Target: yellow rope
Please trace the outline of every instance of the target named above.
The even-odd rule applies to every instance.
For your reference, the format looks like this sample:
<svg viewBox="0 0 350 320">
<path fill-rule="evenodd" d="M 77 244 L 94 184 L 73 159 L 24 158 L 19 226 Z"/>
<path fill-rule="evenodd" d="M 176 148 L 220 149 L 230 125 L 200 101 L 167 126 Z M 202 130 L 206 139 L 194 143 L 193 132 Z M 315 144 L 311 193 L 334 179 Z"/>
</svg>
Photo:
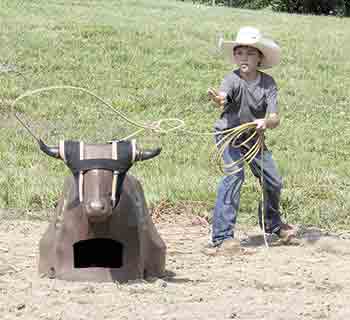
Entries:
<svg viewBox="0 0 350 320">
<path fill-rule="evenodd" d="M 264 145 L 264 135 L 262 135 L 261 157 L 261 163 L 260 167 L 261 171 L 261 201 L 262 209 L 261 207 L 262 213 L 261 211 L 262 219 L 262 226 L 264 241 L 266 248 L 269 248 L 269 246 L 266 235 L 265 224 L 265 213 L 266 213 L 265 209 L 264 188 Z"/>
<path fill-rule="evenodd" d="M 252 139 L 257 136 L 256 127 L 255 123 L 247 123 L 234 128 L 215 132 L 198 132 L 185 129 L 185 123 L 182 119 L 172 118 L 162 119 L 150 124 L 141 123 L 129 119 L 128 117 L 98 96 L 84 88 L 72 86 L 53 86 L 36 89 L 32 91 L 26 92 L 15 99 L 12 104 L 12 107 L 21 100 L 27 97 L 44 92 L 61 89 L 66 89 L 82 91 L 92 96 L 102 103 L 124 120 L 130 124 L 139 128 L 139 129 L 121 140 L 129 139 L 145 130 L 150 130 L 158 133 L 167 134 L 173 131 L 178 130 L 193 135 L 204 136 L 223 135 L 224 137 L 216 144 L 214 162 L 220 167 L 222 172 L 224 172 L 233 167 L 244 162 L 250 163 L 255 157 L 260 149 L 262 140 L 260 135 L 254 144 L 242 158 L 232 164 L 220 166 L 219 163 L 225 148 L 230 144 L 235 147 L 239 147 L 247 143 Z M 243 134 L 249 132 L 251 132 L 247 139 L 237 146 L 237 141 Z M 163 123 L 171 123 L 175 124 L 166 129 L 162 128 Z M 16 113 L 16 118 L 22 123 L 20 116 Z M 233 175 L 236 171 L 231 172 Z"/>
<path fill-rule="evenodd" d="M 262 147 L 263 142 L 262 135 L 258 135 L 256 128 L 256 124 L 252 122 L 246 123 L 228 130 L 223 131 L 221 132 L 226 132 L 223 138 L 216 143 L 216 147 L 218 151 L 214 153 L 214 158 L 213 160 L 217 165 L 221 169 L 222 173 L 232 175 L 240 171 L 243 167 L 239 165 L 245 162 L 249 164 L 256 156 L 258 154 Z M 230 145 L 235 148 L 240 148 L 246 146 L 248 150 L 240 159 L 229 164 L 218 165 L 222 160 L 223 154 L 226 148 Z M 250 148 L 248 145 L 248 143 L 256 137 L 256 140 Z M 238 140 L 245 134 L 246 138 L 241 142 Z M 233 168 L 238 167 L 235 169 Z"/>
</svg>

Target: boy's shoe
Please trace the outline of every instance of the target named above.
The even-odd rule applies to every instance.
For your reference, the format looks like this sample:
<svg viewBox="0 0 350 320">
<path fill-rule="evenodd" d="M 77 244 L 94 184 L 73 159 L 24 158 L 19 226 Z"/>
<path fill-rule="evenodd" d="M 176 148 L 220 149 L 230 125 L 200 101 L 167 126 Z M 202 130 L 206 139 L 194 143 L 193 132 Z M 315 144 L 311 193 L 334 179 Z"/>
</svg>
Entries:
<svg viewBox="0 0 350 320">
<path fill-rule="evenodd" d="M 219 245 L 216 245 L 216 246 L 212 243 L 211 242 L 204 246 L 204 248 L 200 251 L 203 253 L 209 256 L 214 256 L 218 253 L 219 247 Z"/>
<path fill-rule="evenodd" d="M 288 244 L 292 242 L 297 237 L 297 233 L 298 231 L 296 226 L 288 224 L 282 224 L 280 229 L 277 233 L 277 234 L 279 238 L 284 244 Z"/>
</svg>

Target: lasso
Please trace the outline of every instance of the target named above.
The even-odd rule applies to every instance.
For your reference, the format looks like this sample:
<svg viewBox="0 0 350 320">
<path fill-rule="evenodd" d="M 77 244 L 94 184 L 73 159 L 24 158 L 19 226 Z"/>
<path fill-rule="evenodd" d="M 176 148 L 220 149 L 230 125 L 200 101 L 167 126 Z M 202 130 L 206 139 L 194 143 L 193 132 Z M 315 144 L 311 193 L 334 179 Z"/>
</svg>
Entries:
<svg viewBox="0 0 350 320">
<path fill-rule="evenodd" d="M 110 104 L 92 92 L 84 88 L 72 86 L 53 86 L 51 87 L 46 87 L 26 92 L 15 99 L 11 106 L 13 108 L 15 104 L 26 97 L 32 96 L 43 92 L 62 89 L 78 90 L 86 93 L 92 96 L 102 103 L 103 105 L 111 110 L 128 123 L 140 129 L 120 140 L 125 140 L 137 135 L 143 131 L 150 130 L 157 133 L 166 134 L 176 131 L 181 131 L 192 135 L 205 136 L 222 135 L 223 137 L 217 142 L 214 154 L 211 160 L 225 175 L 232 175 L 243 169 L 243 162 L 249 163 L 255 158 L 260 151 L 261 155 L 261 180 L 262 194 L 261 201 L 264 209 L 264 195 L 263 166 L 264 138 L 263 134 L 259 134 L 256 130 L 256 124 L 252 122 L 243 124 L 237 127 L 221 131 L 211 132 L 198 132 L 185 129 L 185 123 L 183 120 L 176 118 L 161 119 L 150 124 L 146 124 L 134 121 L 130 119 Z M 222 156 L 226 148 L 231 145 L 231 146 L 239 149 L 254 139 L 256 141 L 249 147 L 247 152 L 243 154 L 241 158 L 229 164 L 222 164 Z M 29 129 L 24 123 L 18 113 L 14 113 L 17 119 L 30 133 L 37 141 L 38 139 Z M 264 236 L 264 241 L 267 248 L 268 244 L 266 237 L 265 226 L 265 215 L 263 211 L 262 216 L 262 225 Z M 174 123 L 176 124 L 167 129 L 162 128 L 162 123 Z M 245 140 L 241 142 L 240 139 L 244 136 Z"/>
</svg>

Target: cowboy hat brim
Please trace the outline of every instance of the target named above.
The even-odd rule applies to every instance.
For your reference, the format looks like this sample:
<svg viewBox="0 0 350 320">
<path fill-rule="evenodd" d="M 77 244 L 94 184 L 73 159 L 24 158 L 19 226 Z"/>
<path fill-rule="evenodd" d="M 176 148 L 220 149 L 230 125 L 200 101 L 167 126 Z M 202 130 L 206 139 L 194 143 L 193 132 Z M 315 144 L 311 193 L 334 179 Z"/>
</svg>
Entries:
<svg viewBox="0 0 350 320">
<path fill-rule="evenodd" d="M 223 41 L 222 45 L 225 55 L 232 64 L 238 64 L 236 60 L 233 53 L 234 48 L 241 46 L 248 46 L 253 47 L 259 50 L 263 55 L 261 62 L 259 66 L 260 69 L 265 69 L 270 68 L 276 65 L 280 62 L 281 56 L 281 49 L 273 40 L 266 38 L 262 38 L 257 41 L 246 41 L 242 42 L 234 41 Z"/>
</svg>

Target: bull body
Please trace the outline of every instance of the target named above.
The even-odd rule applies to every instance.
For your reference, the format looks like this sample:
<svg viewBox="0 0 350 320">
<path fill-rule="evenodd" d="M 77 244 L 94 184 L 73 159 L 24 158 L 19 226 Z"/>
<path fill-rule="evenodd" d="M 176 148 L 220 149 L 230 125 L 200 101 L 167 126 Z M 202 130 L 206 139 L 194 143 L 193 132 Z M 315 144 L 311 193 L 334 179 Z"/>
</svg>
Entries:
<svg viewBox="0 0 350 320">
<path fill-rule="evenodd" d="M 39 273 L 49 277 L 67 280 L 88 281 L 124 281 L 148 277 L 159 277 L 165 272 L 165 266 L 166 246 L 156 229 L 148 210 L 142 186 L 136 178 L 128 174 L 125 177 L 119 202 L 116 207 L 112 208 L 109 201 L 111 193 L 113 176 L 109 170 L 95 169 L 84 172 L 84 200 L 79 202 L 79 193 L 76 179 L 71 176 L 65 180 L 63 193 L 59 200 L 54 217 L 40 241 L 39 248 Z M 85 148 L 85 158 L 110 158 L 110 145 L 92 145 Z"/>
</svg>

